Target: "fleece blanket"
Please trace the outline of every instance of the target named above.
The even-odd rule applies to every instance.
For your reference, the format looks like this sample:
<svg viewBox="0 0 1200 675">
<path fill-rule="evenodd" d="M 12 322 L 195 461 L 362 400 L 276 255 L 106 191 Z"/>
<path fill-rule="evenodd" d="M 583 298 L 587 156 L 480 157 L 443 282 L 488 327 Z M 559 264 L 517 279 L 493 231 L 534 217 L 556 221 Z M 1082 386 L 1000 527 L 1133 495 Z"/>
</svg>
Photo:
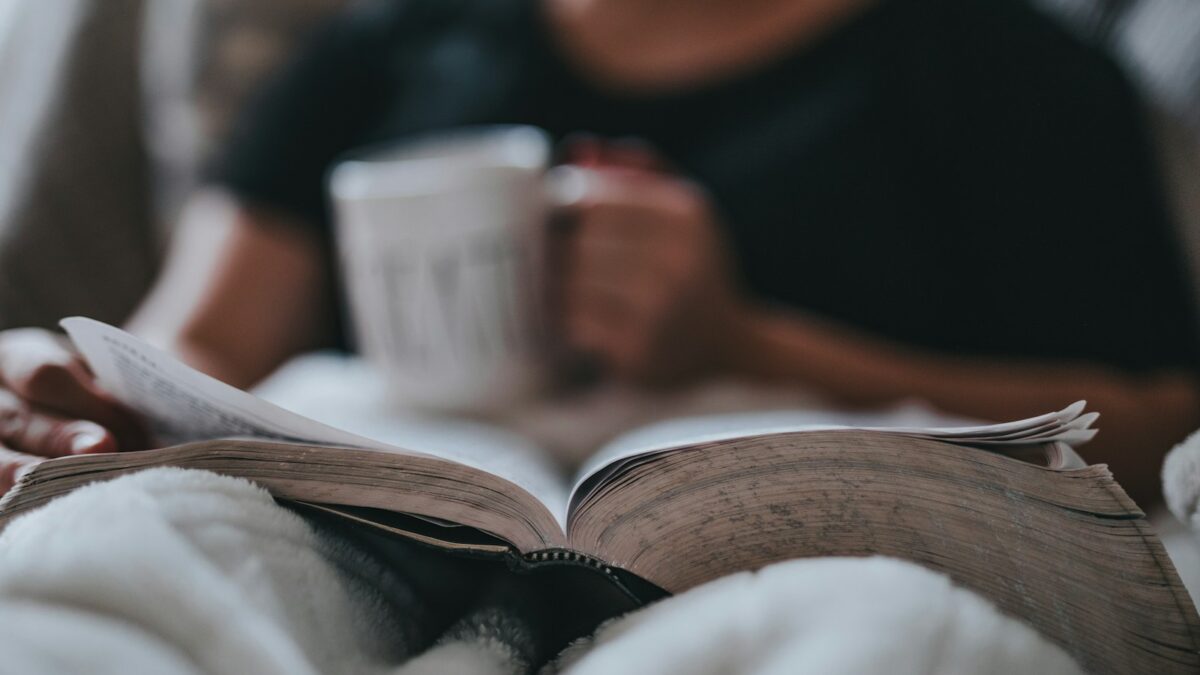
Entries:
<svg viewBox="0 0 1200 675">
<path fill-rule="evenodd" d="M 758 674 L 1079 673 L 1064 651 L 938 574 L 892 559 L 814 559 L 782 563 L 757 572 L 736 574 L 612 621 L 544 665 L 531 661 L 528 626 L 501 605 L 467 611 L 438 635 L 428 635 L 431 595 L 398 567 L 385 564 L 349 539 L 335 536 L 276 504 L 265 491 L 245 481 L 197 471 L 157 469 L 84 488 L 12 523 L 0 537 L 0 673 L 158 673 L 164 675 L 450 673 L 473 675 L 644 673 L 753 673 Z"/>
<path fill-rule="evenodd" d="M 1179 520 L 1188 525 L 1195 531 L 1200 532 L 1200 431 L 1197 431 L 1174 448 L 1168 455 L 1164 463 L 1162 473 L 1164 496 L 1170 510 Z"/>
<path fill-rule="evenodd" d="M 1200 606 L 1200 432 L 1196 432 L 1180 444 L 1169 453 L 1164 464 L 1162 475 L 1165 499 L 1167 507 L 1151 514 L 1152 521 L 1184 584 L 1195 602 Z"/>
</svg>

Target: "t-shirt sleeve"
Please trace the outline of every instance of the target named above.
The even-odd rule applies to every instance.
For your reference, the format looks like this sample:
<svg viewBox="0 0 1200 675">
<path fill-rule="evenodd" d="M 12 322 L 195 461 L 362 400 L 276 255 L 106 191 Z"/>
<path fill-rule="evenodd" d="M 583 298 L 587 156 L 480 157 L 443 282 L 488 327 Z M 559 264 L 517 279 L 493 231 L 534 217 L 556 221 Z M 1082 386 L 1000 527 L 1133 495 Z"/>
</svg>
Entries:
<svg viewBox="0 0 1200 675">
<path fill-rule="evenodd" d="M 362 143 L 362 135 L 378 111 L 388 88 L 381 86 L 381 38 L 371 26 L 385 24 L 361 10 L 340 15 L 316 31 L 293 59 L 253 98 L 234 127 L 225 147 L 206 170 L 206 181 L 231 192 L 241 203 L 286 215 L 289 220 L 327 236 L 329 231 L 329 213 L 326 180 L 331 164 L 340 155 Z"/>
</svg>

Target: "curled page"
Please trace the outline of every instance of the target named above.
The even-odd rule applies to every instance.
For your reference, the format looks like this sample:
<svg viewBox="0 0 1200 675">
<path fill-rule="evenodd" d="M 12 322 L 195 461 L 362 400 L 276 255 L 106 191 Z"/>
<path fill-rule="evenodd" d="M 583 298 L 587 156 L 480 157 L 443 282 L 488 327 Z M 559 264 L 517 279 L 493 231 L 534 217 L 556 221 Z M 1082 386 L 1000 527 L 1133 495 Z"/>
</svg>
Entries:
<svg viewBox="0 0 1200 675">
<path fill-rule="evenodd" d="M 1017 421 L 993 424 L 942 427 L 876 426 L 869 424 L 870 414 L 799 411 L 781 411 L 704 417 L 687 420 L 673 420 L 635 431 L 619 438 L 595 454 L 583 467 L 577 476 L 570 503 L 577 502 L 582 486 L 617 470 L 628 463 L 652 455 L 683 447 L 755 436 L 812 431 L 849 430 L 882 432 L 988 448 L 1049 443 L 1060 443 L 1067 447 L 1078 445 L 1091 439 L 1097 432 L 1090 426 L 1099 417 L 1098 413 L 1083 413 L 1087 402 L 1079 401 L 1061 410 Z"/>
<path fill-rule="evenodd" d="M 62 320 L 62 325 L 96 376 L 100 385 L 147 420 L 157 440 L 167 445 L 220 438 L 245 437 L 396 451 L 395 447 L 330 427 L 290 412 L 188 367 L 175 358 L 121 330 L 91 319 L 75 317 Z"/>
<path fill-rule="evenodd" d="M 202 440 L 244 437 L 306 444 L 361 448 L 399 454 L 432 456 L 474 468 L 503 478 L 543 503 L 561 523 L 565 518 L 566 482 L 549 460 L 540 456 L 532 446 L 510 436 L 460 422 L 408 422 L 385 419 L 356 419 L 353 428 L 365 436 L 331 426 L 285 409 L 193 369 L 172 356 L 119 329 L 91 319 L 77 317 L 63 320 L 62 324 L 104 389 L 148 420 L 157 441 L 164 446 Z M 369 402 L 358 401 L 360 408 Z"/>
</svg>

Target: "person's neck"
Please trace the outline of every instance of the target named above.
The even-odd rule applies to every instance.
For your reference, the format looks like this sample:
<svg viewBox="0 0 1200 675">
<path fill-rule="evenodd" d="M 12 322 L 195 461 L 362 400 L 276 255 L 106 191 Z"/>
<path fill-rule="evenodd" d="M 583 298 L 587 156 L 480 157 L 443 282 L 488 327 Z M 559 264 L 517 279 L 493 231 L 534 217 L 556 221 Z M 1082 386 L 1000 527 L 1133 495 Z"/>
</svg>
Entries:
<svg viewBox="0 0 1200 675">
<path fill-rule="evenodd" d="M 820 34 L 877 0 L 542 0 L 551 29 L 568 59 L 598 85 L 625 90 L 648 90 L 686 87 L 725 77 L 766 62 Z"/>
</svg>

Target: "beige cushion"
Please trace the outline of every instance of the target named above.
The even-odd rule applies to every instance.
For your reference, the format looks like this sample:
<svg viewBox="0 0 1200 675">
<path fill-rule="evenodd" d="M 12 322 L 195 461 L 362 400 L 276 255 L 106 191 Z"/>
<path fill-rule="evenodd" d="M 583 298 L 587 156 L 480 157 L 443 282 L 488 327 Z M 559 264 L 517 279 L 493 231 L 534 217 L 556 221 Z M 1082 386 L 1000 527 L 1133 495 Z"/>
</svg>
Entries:
<svg viewBox="0 0 1200 675">
<path fill-rule="evenodd" d="M 152 278 L 157 252 L 148 233 L 149 214 L 144 187 L 148 170 L 143 151 L 137 78 L 137 37 L 141 0 L 24 0 L 11 12 L 8 37 L 0 51 L 3 59 L 0 100 L 6 102 L 0 120 L 0 147 L 5 155 L 0 176 L 0 328 L 21 325 L 49 326 L 65 314 L 84 313 L 115 322 L 124 318 Z"/>
<path fill-rule="evenodd" d="M 125 321 L 149 288 L 180 206 L 195 187 L 197 168 L 212 147 L 219 145 L 247 94 L 281 61 L 316 21 L 342 4 L 344 0 L 57 0 L 5 0 L 0 22 L 0 329 L 16 326 L 53 326 L 64 315 L 83 314 L 114 323 Z"/>
</svg>

